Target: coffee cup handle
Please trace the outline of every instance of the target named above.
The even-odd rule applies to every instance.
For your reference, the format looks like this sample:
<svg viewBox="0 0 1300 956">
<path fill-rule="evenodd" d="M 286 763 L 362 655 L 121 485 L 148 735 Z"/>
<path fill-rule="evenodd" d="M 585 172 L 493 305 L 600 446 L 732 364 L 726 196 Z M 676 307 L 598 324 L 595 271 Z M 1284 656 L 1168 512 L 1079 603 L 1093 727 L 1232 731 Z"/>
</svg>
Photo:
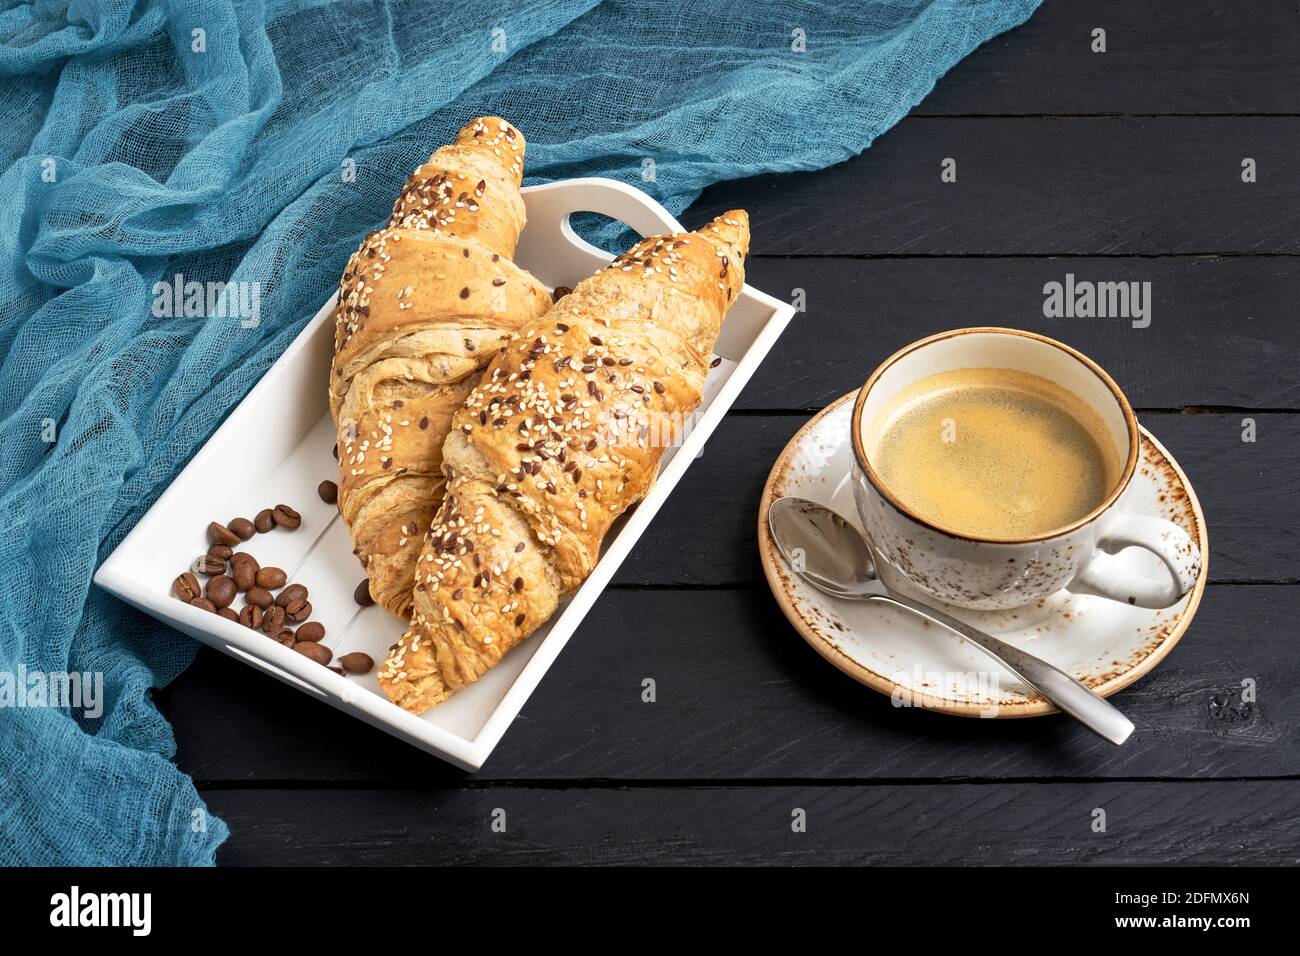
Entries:
<svg viewBox="0 0 1300 956">
<path fill-rule="evenodd" d="M 1102 537 L 1090 560 L 1068 588 L 1085 591 L 1143 608 L 1156 609 L 1168 607 L 1180 600 L 1193 587 L 1200 573 L 1202 557 L 1198 546 L 1182 528 L 1168 520 L 1147 516 L 1129 515 Z M 1169 572 L 1168 578 L 1154 579 L 1137 576 L 1123 567 L 1116 554 L 1129 546 L 1143 548 L 1162 560 Z"/>
</svg>

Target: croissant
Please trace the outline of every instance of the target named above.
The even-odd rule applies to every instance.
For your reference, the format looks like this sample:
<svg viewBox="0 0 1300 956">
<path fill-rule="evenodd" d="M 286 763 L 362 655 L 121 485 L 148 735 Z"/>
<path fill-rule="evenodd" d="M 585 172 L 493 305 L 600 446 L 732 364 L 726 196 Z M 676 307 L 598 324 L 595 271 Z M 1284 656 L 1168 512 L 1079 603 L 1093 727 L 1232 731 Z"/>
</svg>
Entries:
<svg viewBox="0 0 1300 956">
<path fill-rule="evenodd" d="M 442 448 L 452 417 L 508 334 L 542 315 L 553 302 L 545 286 L 510 261 L 525 222 L 525 207 L 519 191 L 525 145 L 523 136 L 505 120 L 484 116 L 465 125 L 452 145 L 441 147 L 408 179 L 386 227 L 368 236 L 351 258 L 341 278 L 336 316 L 335 352 L 330 380 L 330 406 L 337 429 L 340 472 L 338 503 L 377 603 L 405 619 L 410 615 L 413 574 L 422 541 L 443 494 Z"/>
<path fill-rule="evenodd" d="M 697 232 L 647 238 L 599 272 L 580 283 L 539 321 L 509 339 L 453 419 L 442 455 L 448 490 L 424 542 L 415 576 L 414 609 L 410 625 L 377 675 L 390 699 L 417 714 L 478 679 L 549 618 L 592 571 L 611 523 L 649 490 L 663 452 L 700 401 L 712 350 L 726 313 L 742 289 L 749 238 L 747 214 L 732 210 Z"/>
</svg>

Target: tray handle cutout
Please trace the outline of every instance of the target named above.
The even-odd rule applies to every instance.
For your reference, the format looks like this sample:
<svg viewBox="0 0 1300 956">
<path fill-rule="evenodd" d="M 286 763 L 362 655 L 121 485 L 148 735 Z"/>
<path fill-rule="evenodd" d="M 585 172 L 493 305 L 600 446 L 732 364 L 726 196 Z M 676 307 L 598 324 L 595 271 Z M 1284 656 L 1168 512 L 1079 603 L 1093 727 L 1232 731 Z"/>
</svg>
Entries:
<svg viewBox="0 0 1300 956">
<path fill-rule="evenodd" d="M 638 189 L 618 181 L 599 177 L 589 177 L 525 188 L 524 194 L 527 205 L 528 223 L 516 252 L 515 260 L 539 264 L 554 262 L 558 259 L 554 247 L 557 232 L 587 260 L 586 267 L 594 269 L 613 259 L 612 255 L 585 241 L 572 229 L 571 218 L 574 214 L 587 212 L 605 215 L 624 223 L 642 236 L 683 231 L 681 224 L 657 202 Z M 548 276 L 538 275 L 545 281 L 551 281 Z M 571 282 L 574 276 L 562 276 Z"/>
</svg>

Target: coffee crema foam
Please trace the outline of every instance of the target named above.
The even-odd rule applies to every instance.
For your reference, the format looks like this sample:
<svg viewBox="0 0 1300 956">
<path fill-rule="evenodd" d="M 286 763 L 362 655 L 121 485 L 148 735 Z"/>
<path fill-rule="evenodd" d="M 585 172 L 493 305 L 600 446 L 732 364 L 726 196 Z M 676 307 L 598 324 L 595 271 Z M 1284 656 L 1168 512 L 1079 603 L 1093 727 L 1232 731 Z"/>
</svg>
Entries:
<svg viewBox="0 0 1300 956">
<path fill-rule="evenodd" d="M 1104 501 L 1119 479 L 1120 461 L 1111 436 L 1100 416 L 1076 395 L 1048 380 L 1016 369 L 972 368 L 944 371 L 916 382 L 894 397 L 863 433 L 872 467 L 885 487 L 910 510 L 948 531 L 983 537 L 1033 537 L 1060 529 L 1089 514 Z"/>
</svg>

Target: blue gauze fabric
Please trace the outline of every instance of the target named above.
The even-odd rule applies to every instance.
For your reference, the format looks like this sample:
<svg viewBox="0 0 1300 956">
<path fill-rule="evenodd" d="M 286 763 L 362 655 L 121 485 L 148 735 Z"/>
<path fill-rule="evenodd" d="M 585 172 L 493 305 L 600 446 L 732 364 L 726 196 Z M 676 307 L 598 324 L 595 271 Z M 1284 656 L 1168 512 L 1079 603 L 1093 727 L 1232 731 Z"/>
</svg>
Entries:
<svg viewBox="0 0 1300 956">
<path fill-rule="evenodd" d="M 327 298 L 358 239 L 384 220 L 408 173 L 474 114 L 500 114 L 519 124 L 528 138 L 528 183 L 581 175 L 608 175 L 637 185 L 678 214 L 710 183 L 754 173 L 827 167 L 861 151 L 921 99 L 943 73 L 980 43 L 1028 18 L 1036 0 L 890 0 L 886 2 L 531 2 L 389 3 L 65 2 L 12 6 L 0 16 L 0 476 L 0 674 L 90 672 L 104 675 L 103 714 L 9 703 L 0 709 L 0 864 L 210 864 L 228 829 L 208 814 L 191 780 L 174 767 L 175 738 L 149 697 L 190 663 L 197 645 L 94 588 L 91 574 Z M 152 284 L 179 273 L 187 280 L 260 282 L 260 325 L 246 330 L 233 318 L 154 318 Z"/>
</svg>

